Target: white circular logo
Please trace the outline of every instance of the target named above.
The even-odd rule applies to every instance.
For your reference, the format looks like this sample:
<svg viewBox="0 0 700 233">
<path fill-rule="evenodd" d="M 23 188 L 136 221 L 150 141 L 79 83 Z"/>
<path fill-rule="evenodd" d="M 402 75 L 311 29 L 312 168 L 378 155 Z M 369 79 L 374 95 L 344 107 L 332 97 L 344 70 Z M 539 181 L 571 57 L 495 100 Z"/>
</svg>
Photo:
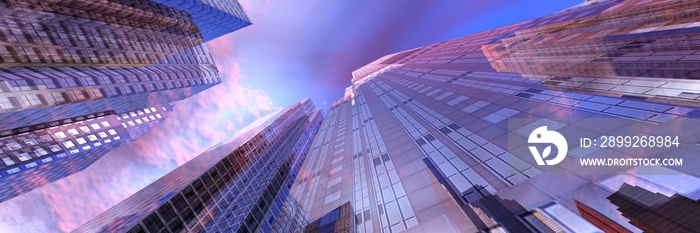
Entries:
<svg viewBox="0 0 700 233">
<path fill-rule="evenodd" d="M 566 139 L 559 133 L 555 131 L 551 131 L 547 130 L 547 126 L 542 126 L 537 128 L 530 134 L 528 139 L 528 143 L 535 144 L 540 144 L 547 143 L 552 144 L 556 147 L 558 152 L 557 156 L 552 159 L 548 160 L 543 160 L 550 155 L 551 151 L 551 146 L 547 146 L 542 152 L 541 155 L 535 146 L 528 146 L 535 159 L 538 165 L 555 165 L 561 162 L 565 157 L 567 153 L 568 149 L 568 145 Z"/>
</svg>

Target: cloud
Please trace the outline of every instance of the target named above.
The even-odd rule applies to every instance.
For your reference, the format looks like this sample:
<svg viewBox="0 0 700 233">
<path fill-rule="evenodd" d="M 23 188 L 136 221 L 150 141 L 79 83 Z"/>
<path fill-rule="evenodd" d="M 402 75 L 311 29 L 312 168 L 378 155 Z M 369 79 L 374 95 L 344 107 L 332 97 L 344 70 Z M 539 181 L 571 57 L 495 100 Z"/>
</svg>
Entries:
<svg viewBox="0 0 700 233">
<path fill-rule="evenodd" d="M 53 231 L 68 232 L 78 227 L 127 197 L 231 135 L 256 119 L 280 108 L 274 105 L 264 90 L 252 88 L 247 83 L 246 78 L 237 63 L 238 58 L 230 34 L 207 44 L 217 64 L 223 83 L 175 104 L 174 110 L 166 120 L 134 142 L 114 150 L 83 171 L 23 195 L 37 201 L 25 205 L 43 206 L 36 209 L 48 210 L 46 223 L 39 222 L 30 212 L 17 216 L 20 197 L 1 204 L 3 208 L 0 212 L 0 232 L 21 232 L 16 229 L 26 229 L 25 232 L 49 232 Z"/>
<path fill-rule="evenodd" d="M 254 120 L 264 115 L 280 108 L 274 105 L 265 91 L 248 86 L 245 76 L 236 62 L 237 58 L 233 46 L 233 42 L 230 35 L 213 41 L 208 44 L 223 80 L 223 83 L 182 101 L 175 103 L 174 111 L 165 121 L 158 126 L 158 133 L 150 133 L 139 140 L 129 145 L 133 150 L 149 156 L 143 157 L 149 165 L 159 166 L 163 160 L 172 159 L 178 165 L 182 164 L 227 137 Z M 179 143 L 171 143 L 175 140 Z"/>
<path fill-rule="evenodd" d="M 0 229 L 9 232 L 25 228 L 33 232 L 70 231 L 215 144 L 253 120 L 277 109 L 266 91 L 251 87 L 250 83 L 261 80 L 269 90 L 276 88 L 277 103 L 291 99 L 298 100 L 312 95 L 314 99 L 333 100 L 341 96 L 349 83 L 351 71 L 385 54 L 434 42 L 446 37 L 449 31 L 457 31 L 461 36 L 465 33 L 458 23 L 473 19 L 472 15 L 481 12 L 486 15 L 492 7 L 475 7 L 469 3 L 456 7 L 448 2 L 428 9 L 426 3 L 418 4 L 413 2 L 397 3 L 316 1 L 302 3 L 279 1 L 274 4 L 270 1 L 245 0 L 241 2 L 254 25 L 210 42 L 209 47 L 215 59 L 224 82 L 190 98 L 176 103 L 175 110 L 164 122 L 137 141 L 113 151 L 84 171 L 9 201 L 0 204 Z M 249 81 L 247 72 L 256 77 Z M 46 228 L 31 228 L 30 225 L 41 226 Z M 448 9 L 452 17 L 447 18 Z M 289 82 L 280 85 L 281 80 Z M 481 25 L 487 21 L 474 23 Z M 257 73 L 252 67 L 259 68 Z M 25 209 L 38 211 L 21 211 Z"/>
<path fill-rule="evenodd" d="M 0 232 L 26 233 L 45 232 L 49 232 L 49 229 L 41 213 L 42 213 L 43 209 L 25 205 L 31 201 L 26 197 L 19 197 L 11 201 L 0 203 Z"/>
</svg>

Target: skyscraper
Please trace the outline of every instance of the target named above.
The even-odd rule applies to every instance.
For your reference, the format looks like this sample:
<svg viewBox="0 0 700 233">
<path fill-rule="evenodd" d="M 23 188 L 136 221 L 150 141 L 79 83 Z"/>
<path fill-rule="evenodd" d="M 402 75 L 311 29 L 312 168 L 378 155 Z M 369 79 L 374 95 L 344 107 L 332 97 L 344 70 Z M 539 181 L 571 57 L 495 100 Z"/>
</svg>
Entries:
<svg viewBox="0 0 700 233">
<path fill-rule="evenodd" d="M 658 193 L 654 193 L 638 186 L 632 186 L 628 184 L 623 184 L 618 191 L 614 193 L 607 198 L 621 211 L 623 216 L 629 219 L 631 224 L 646 232 L 696 232 L 700 223 L 700 215 L 697 214 L 700 210 L 700 202 L 674 193 L 671 197 Z"/>
<path fill-rule="evenodd" d="M 578 208 L 580 216 L 590 222 L 597 227 L 605 232 L 618 233 L 630 233 L 631 231 L 621 226 L 606 216 L 586 205 L 576 200 L 573 200 Z"/>
<path fill-rule="evenodd" d="M 695 11 L 699 7 L 696 1 L 657 1 L 646 3 L 638 1 L 603 1 L 580 9 L 595 12 L 604 10 L 604 12 L 575 20 L 557 21 L 556 17 L 541 19 L 554 21 L 538 27 L 530 27 L 525 23 L 515 34 L 484 46 L 482 49 L 493 68 L 500 72 L 510 72 L 522 74 L 529 78 L 541 80 L 543 84 L 552 89 L 567 90 L 618 97 L 635 98 L 656 102 L 679 104 L 698 107 L 699 85 L 696 80 L 700 79 L 697 33 L 697 18 Z M 574 16 L 569 14 L 558 16 L 562 18 Z"/>
<path fill-rule="evenodd" d="M 284 220 L 299 219 L 294 203 L 286 201 L 291 187 L 323 118 L 322 110 L 315 108 L 312 102 L 307 99 L 263 118 L 242 130 L 233 137 L 206 151 L 98 216 L 75 231 L 80 232 L 163 232 L 165 228 L 173 232 L 187 231 L 196 232 L 203 230 L 214 232 L 271 232 L 279 215 L 283 215 Z M 304 226 L 297 224 L 298 229 Z"/>
<path fill-rule="evenodd" d="M 332 104 L 292 190 L 294 196 L 313 220 L 349 201 L 354 209 L 358 232 L 477 232 L 484 226 L 512 231 L 531 231 L 509 221 L 484 211 L 480 219 L 490 219 L 494 222 L 473 219 L 463 207 L 478 205 L 493 195 L 500 200 L 511 200 L 532 213 L 534 225 L 572 232 L 601 232 L 598 228 L 580 216 L 573 197 L 586 196 L 579 200 L 628 229 L 636 229 L 617 214 L 615 206 L 601 201 L 629 180 L 664 189 L 673 189 L 673 184 L 663 176 L 646 175 L 652 170 L 641 167 L 625 167 L 613 172 L 591 175 L 577 164 L 579 158 L 601 158 L 609 155 L 609 151 L 584 150 L 578 142 L 570 142 L 568 154 L 560 165 L 540 167 L 531 156 L 527 159 L 508 153 L 510 148 L 527 148 L 528 136 L 535 128 L 543 125 L 563 133 L 577 133 L 592 137 L 608 134 L 623 126 L 640 129 L 655 127 L 674 128 L 680 119 L 695 118 L 700 111 L 694 107 L 698 83 L 694 74 L 700 70 L 692 60 L 700 50 L 697 44 L 698 26 L 700 5 L 693 1 L 611 1 L 593 1 L 544 17 L 459 38 L 387 55 L 353 72 L 352 86 L 345 90 L 345 96 Z M 698 159 L 684 156 L 684 166 L 654 168 L 653 172 L 683 176 L 683 194 L 698 196 L 700 178 L 687 174 L 697 168 L 686 163 Z M 530 123 L 511 128 L 508 118 L 531 119 Z M 663 152 L 637 151 L 639 157 L 663 156 Z M 686 145 L 684 154 L 697 154 L 700 149 L 695 145 Z M 592 123 L 597 118 L 605 119 L 607 124 Z M 695 137 L 681 131 L 682 137 Z"/>
<path fill-rule="evenodd" d="M 3 4 L 0 13 L 7 16 L 0 26 L 3 35 L 0 39 L 0 54 L 4 65 L 0 71 L 0 116 L 3 120 L 0 124 L 0 130 L 110 110 L 120 113 L 183 99 L 221 82 L 213 60 L 204 42 L 202 34 L 213 36 L 234 31 L 250 24 L 249 22 L 241 23 L 239 17 L 247 18 L 236 1 L 217 2 L 216 6 L 230 11 L 212 10 L 200 29 L 189 12 L 146 0 L 130 0 L 126 1 L 103 1 L 84 3 L 77 1 L 9 1 Z M 209 4 L 198 1 L 189 1 L 199 7 L 187 9 L 200 16 Z M 214 20 L 227 26 L 225 31 L 209 22 Z M 237 19 L 233 23 L 226 19 Z"/>
<path fill-rule="evenodd" d="M 11 0 L 0 3 L 0 13 L 3 17 L 0 27 L 0 128 L 0 181 L 6 188 L 0 191 L 1 202 L 84 169 L 112 149 L 135 140 L 164 119 L 172 109 L 171 102 L 183 99 L 221 82 L 215 64 L 204 42 L 249 25 L 249 20 L 236 1 L 187 1 L 188 7 L 173 7 L 175 1 L 166 1 L 162 4 L 145 0 L 92 1 L 19 1 Z"/>
<path fill-rule="evenodd" d="M 2 132 L 0 155 L 4 155 L 0 164 L 0 182 L 4 187 L 0 192 L 0 203 L 83 170 L 95 162 L 112 149 L 130 143 L 137 139 L 166 118 L 172 110 L 172 106 L 166 105 L 148 108 L 116 115 L 113 111 L 94 114 L 59 120 Z"/>
<path fill-rule="evenodd" d="M 247 26 L 251 24 L 249 19 L 239 2 L 235 0 L 152 0 L 155 2 L 189 13 L 194 22 L 200 30 L 202 37 L 206 42 L 216 38 Z"/>
<path fill-rule="evenodd" d="M 331 211 L 320 218 L 310 223 L 304 228 L 304 232 L 309 233 L 328 233 L 337 232 L 354 233 L 356 228 L 355 223 L 356 223 L 354 212 L 350 203 L 346 201 L 346 203 Z"/>
</svg>

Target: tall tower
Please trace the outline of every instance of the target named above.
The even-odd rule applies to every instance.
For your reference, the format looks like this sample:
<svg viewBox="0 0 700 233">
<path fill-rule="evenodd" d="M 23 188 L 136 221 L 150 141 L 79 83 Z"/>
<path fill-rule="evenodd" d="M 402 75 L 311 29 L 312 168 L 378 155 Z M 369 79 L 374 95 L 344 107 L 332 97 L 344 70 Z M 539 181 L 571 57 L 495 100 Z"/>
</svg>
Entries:
<svg viewBox="0 0 700 233">
<path fill-rule="evenodd" d="M 242 130 L 233 137 L 206 151 L 126 199 L 77 229 L 78 232 L 161 232 L 165 229 L 175 232 L 186 230 L 190 232 L 199 232 L 203 230 L 214 232 L 270 232 L 281 215 L 281 222 L 295 222 L 298 230 L 302 229 L 304 221 L 296 221 L 304 217 L 293 202 L 288 202 L 289 191 L 323 118 L 321 110 L 315 108 L 312 102 L 307 99 L 263 118 Z"/>
<path fill-rule="evenodd" d="M 700 223 L 700 216 L 697 214 L 700 210 L 700 201 L 690 199 L 681 195 L 675 194 L 670 197 L 659 193 L 655 193 L 638 186 L 634 186 L 624 183 L 619 190 L 608 197 L 612 204 L 616 205 L 623 216 L 629 219 L 630 223 L 634 225 L 645 232 L 690 232 L 697 231 L 698 223 Z"/>
<path fill-rule="evenodd" d="M 577 142 L 570 142 L 567 155 L 559 165 L 539 166 L 530 154 L 526 157 L 511 155 L 510 148 L 527 150 L 528 135 L 537 127 L 544 126 L 565 134 L 577 132 L 592 137 L 607 135 L 622 126 L 643 129 L 654 127 L 672 129 L 679 120 L 698 117 L 697 101 L 687 93 L 700 90 L 693 74 L 698 71 L 697 62 L 688 62 L 700 49 L 694 41 L 700 35 L 697 25 L 700 3 L 691 1 L 593 1 L 544 17 L 455 39 L 387 55 L 353 72 L 352 84 L 343 97 L 332 104 L 293 188 L 292 192 L 311 219 L 317 219 L 348 201 L 353 206 L 358 232 L 478 232 L 485 228 L 521 232 L 543 227 L 571 232 L 601 232 L 598 228 L 580 216 L 573 197 L 586 196 L 585 203 L 627 229 L 636 228 L 617 216 L 614 205 L 598 201 L 615 192 L 621 183 L 639 173 L 644 173 L 644 168 L 623 167 L 613 172 L 591 176 L 579 163 L 579 158 L 603 158 L 611 154 L 605 150 L 586 150 Z M 687 192 L 697 195 L 699 178 L 688 173 L 697 169 L 692 166 L 662 167 L 654 171 L 680 175 L 671 177 L 687 180 Z M 502 205 L 516 213 L 532 213 L 515 224 L 499 211 L 484 211 L 490 200 L 505 200 Z M 659 176 L 644 176 L 636 180 L 650 186 L 671 189 L 670 182 Z M 634 153 L 643 158 L 667 155 L 648 150 Z M 512 118 L 531 121 L 515 128 L 508 123 Z M 589 118 L 604 118 L 608 124 L 586 124 Z M 629 62 L 619 59 L 628 56 L 638 57 L 642 62 Z M 700 148 L 688 142 L 685 148 L 696 153 Z M 665 45 L 681 46 L 684 51 L 676 53 Z M 661 37 L 640 45 L 641 38 Z M 684 137 L 696 139 L 692 134 L 677 130 Z M 685 155 L 683 164 L 698 160 Z M 686 67 L 676 72 L 669 72 L 668 67 Z M 586 82 L 570 86 L 565 82 Z M 632 90 L 632 86 L 645 88 Z"/>
<path fill-rule="evenodd" d="M 5 131 L 0 143 L 3 147 L 0 151 L 0 155 L 4 155 L 0 164 L 0 181 L 5 187 L 0 192 L 0 203 L 83 170 L 95 162 L 112 149 L 134 141 L 167 118 L 173 107 L 169 105 L 161 105 L 118 115 L 111 111 L 48 122 L 40 125 L 34 125 L 9 131 Z"/>
<path fill-rule="evenodd" d="M 98 112 L 111 110 L 119 113 L 146 108 L 183 99 L 221 82 L 213 60 L 206 46 L 202 34 L 206 34 L 213 38 L 217 35 L 234 31 L 250 24 L 241 10 L 231 11 L 232 15 L 220 10 L 209 14 L 208 20 L 201 23 L 204 27 L 200 28 L 189 12 L 146 0 L 88 2 L 78 1 L 6 1 L 0 7 L 0 13 L 9 17 L 0 24 L 0 56 L 3 61 L 0 73 L 0 116 L 3 120 L 0 124 L 0 130 L 13 128 Z M 236 1 L 216 2 L 223 9 L 241 9 Z M 215 21 L 227 25 L 226 30 L 214 26 L 208 21 Z M 202 15 L 200 8 L 188 8 L 195 15 Z M 198 1 L 191 1 L 200 6 L 208 5 Z"/>
<path fill-rule="evenodd" d="M 251 24 L 250 20 L 237 0 L 152 0 L 155 2 L 189 13 L 194 22 L 200 30 L 202 37 L 206 42 L 216 38 L 247 26 Z"/>
<path fill-rule="evenodd" d="M 183 99 L 221 82 L 215 64 L 204 42 L 249 25 L 249 21 L 236 1 L 209 3 L 191 1 L 201 7 L 182 9 L 146 0 L 93 1 L 20 1 L 10 0 L 0 3 L 0 13 L 4 19 L 0 24 L 0 120 L 0 182 L 7 188 L 0 191 L 0 202 L 4 201 L 84 169 L 112 149 L 135 140 L 164 119 L 172 109 L 171 102 Z M 208 4 L 214 4 L 214 8 L 203 11 Z M 201 16 L 207 12 L 208 18 Z"/>
</svg>

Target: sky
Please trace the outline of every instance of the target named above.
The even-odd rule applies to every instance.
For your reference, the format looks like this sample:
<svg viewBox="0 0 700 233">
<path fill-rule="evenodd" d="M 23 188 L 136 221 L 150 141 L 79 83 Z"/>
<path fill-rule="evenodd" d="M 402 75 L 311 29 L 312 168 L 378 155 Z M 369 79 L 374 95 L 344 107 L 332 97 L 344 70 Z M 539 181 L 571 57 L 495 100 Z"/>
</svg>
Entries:
<svg viewBox="0 0 700 233">
<path fill-rule="evenodd" d="M 229 136 L 261 116 L 309 97 L 321 108 L 327 109 L 330 104 L 343 96 L 345 88 L 350 85 L 352 71 L 384 55 L 451 39 L 547 15 L 583 2 L 583 0 L 542 0 L 538 1 L 482 0 L 441 1 L 311 0 L 288 1 L 276 0 L 240 0 L 253 25 L 209 42 L 208 44 L 224 82 L 192 97 L 175 103 L 175 111 L 161 124 L 133 143 L 114 150 L 83 171 L 0 204 L 0 232 L 67 232 L 72 230 Z"/>
</svg>

